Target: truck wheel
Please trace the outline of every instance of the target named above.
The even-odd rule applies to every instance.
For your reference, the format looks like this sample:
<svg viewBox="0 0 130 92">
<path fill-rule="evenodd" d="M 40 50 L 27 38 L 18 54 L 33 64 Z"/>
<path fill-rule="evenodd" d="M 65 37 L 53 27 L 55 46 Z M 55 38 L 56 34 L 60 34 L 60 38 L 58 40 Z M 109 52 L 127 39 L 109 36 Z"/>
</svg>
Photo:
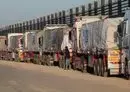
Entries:
<svg viewBox="0 0 130 92">
<path fill-rule="evenodd" d="M 104 77 L 108 77 L 109 76 L 109 72 L 108 71 L 104 71 L 103 76 Z"/>
<path fill-rule="evenodd" d="M 87 73 L 87 69 L 85 65 L 83 68 L 83 72 L 82 70 L 83 73 Z"/>
<path fill-rule="evenodd" d="M 126 77 L 127 80 L 130 80 L 130 76 L 129 73 Z"/>
<path fill-rule="evenodd" d="M 43 56 L 42 60 L 41 64 L 42 62 L 42 65 L 45 65 L 45 56 Z"/>
<path fill-rule="evenodd" d="M 47 66 L 50 66 L 50 61 L 48 56 L 47 59 Z"/>
<path fill-rule="evenodd" d="M 38 64 L 41 65 L 42 64 L 40 59 L 39 61 L 38 59 Z"/>
<path fill-rule="evenodd" d="M 87 71 L 86 67 L 84 63 L 83 63 L 79 66 L 81 66 L 81 71 L 84 73 L 88 72 Z"/>
<path fill-rule="evenodd" d="M 104 69 L 104 65 L 102 60 L 101 65 L 101 76 L 103 76 L 105 71 Z"/>
<path fill-rule="evenodd" d="M 48 65 L 48 56 L 46 54 L 45 59 L 45 65 Z"/>
<path fill-rule="evenodd" d="M 73 64 L 73 69 L 76 70 L 77 70 L 76 65 L 77 64 Z"/>
<path fill-rule="evenodd" d="M 127 80 L 130 80 L 130 76 L 128 68 L 128 66 L 126 66 L 126 69 L 125 76 Z"/>
<path fill-rule="evenodd" d="M 97 61 L 94 61 L 93 70 L 94 70 L 94 74 L 97 75 L 98 74 L 97 69 Z"/>
<path fill-rule="evenodd" d="M 44 59 L 42 60 L 41 61 L 41 65 L 45 65 L 45 63 Z"/>
<path fill-rule="evenodd" d="M 108 77 L 110 75 L 110 71 L 108 70 L 107 69 L 104 65 L 102 68 L 103 68 L 103 75 L 101 76 L 106 77 Z"/>
<path fill-rule="evenodd" d="M 64 68 L 63 61 L 60 62 L 61 68 Z"/>
<path fill-rule="evenodd" d="M 98 75 L 101 76 L 102 76 L 103 72 L 102 70 L 103 66 L 102 64 L 102 60 L 103 59 L 99 58 L 98 63 L 98 69 L 99 67 L 98 71 Z"/>
<path fill-rule="evenodd" d="M 62 61 L 59 61 L 59 67 L 62 68 Z"/>
<path fill-rule="evenodd" d="M 99 60 L 97 60 L 97 76 L 99 76 L 100 72 L 100 67 Z"/>
<path fill-rule="evenodd" d="M 61 68 L 64 68 L 65 64 L 64 66 L 65 62 L 65 59 L 62 59 L 61 62 Z"/>
</svg>

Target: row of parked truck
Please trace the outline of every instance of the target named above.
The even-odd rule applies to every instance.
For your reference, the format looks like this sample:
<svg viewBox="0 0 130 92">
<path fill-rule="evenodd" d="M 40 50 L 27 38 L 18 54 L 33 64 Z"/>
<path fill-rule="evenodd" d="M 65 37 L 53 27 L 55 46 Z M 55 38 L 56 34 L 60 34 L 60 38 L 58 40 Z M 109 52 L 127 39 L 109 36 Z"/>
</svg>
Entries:
<svg viewBox="0 0 130 92">
<path fill-rule="evenodd" d="M 127 10 L 125 16 L 123 17 L 109 18 L 105 16 L 91 16 L 77 17 L 73 27 L 69 27 L 68 25 L 64 24 L 50 24 L 45 26 L 43 30 L 36 30 L 28 31 L 28 30 L 24 33 L 9 33 L 8 36 L 1 36 L 0 39 L 0 57 L 1 59 L 10 60 L 17 60 L 26 62 L 30 61 L 38 64 L 49 65 L 57 64 L 61 67 L 64 67 L 64 49 L 67 45 L 70 51 L 71 59 L 70 57 L 71 62 L 71 66 L 73 69 L 77 69 L 83 71 L 81 72 L 86 72 L 93 71 L 94 74 L 99 76 L 120 75 L 124 75 L 128 80 L 130 77 L 130 47 L 129 49 L 130 43 L 130 10 Z"/>
</svg>

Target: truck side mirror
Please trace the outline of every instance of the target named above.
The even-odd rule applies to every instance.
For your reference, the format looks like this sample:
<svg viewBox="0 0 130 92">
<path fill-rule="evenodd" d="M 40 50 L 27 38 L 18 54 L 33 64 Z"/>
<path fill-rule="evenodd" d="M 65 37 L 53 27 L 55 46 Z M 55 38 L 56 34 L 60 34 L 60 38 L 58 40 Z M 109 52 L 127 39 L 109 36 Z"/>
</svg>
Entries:
<svg viewBox="0 0 130 92">
<path fill-rule="evenodd" d="M 70 30 L 69 33 L 69 40 L 72 40 L 72 34 Z"/>
<path fill-rule="evenodd" d="M 38 38 L 38 43 L 40 48 L 41 43 L 40 38 Z"/>
<path fill-rule="evenodd" d="M 129 46 L 126 46 L 125 49 L 129 49 Z"/>
<path fill-rule="evenodd" d="M 118 32 L 114 32 L 114 38 L 115 38 L 119 37 L 119 33 Z"/>
<path fill-rule="evenodd" d="M 7 40 L 5 40 L 5 45 L 8 46 Z"/>
<path fill-rule="evenodd" d="M 118 32 L 114 32 L 114 42 L 118 42 L 118 38 L 120 37 Z"/>
</svg>

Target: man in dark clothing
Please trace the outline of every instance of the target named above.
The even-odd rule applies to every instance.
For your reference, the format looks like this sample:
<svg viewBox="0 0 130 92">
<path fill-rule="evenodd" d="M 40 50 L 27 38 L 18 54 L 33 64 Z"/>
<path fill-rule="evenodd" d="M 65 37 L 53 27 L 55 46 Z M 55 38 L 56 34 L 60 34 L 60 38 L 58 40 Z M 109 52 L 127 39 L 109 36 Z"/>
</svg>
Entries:
<svg viewBox="0 0 130 92">
<path fill-rule="evenodd" d="M 68 66 L 70 69 L 70 53 L 67 46 L 65 48 L 65 53 L 64 51 L 65 57 L 65 69 L 68 69 Z"/>
</svg>

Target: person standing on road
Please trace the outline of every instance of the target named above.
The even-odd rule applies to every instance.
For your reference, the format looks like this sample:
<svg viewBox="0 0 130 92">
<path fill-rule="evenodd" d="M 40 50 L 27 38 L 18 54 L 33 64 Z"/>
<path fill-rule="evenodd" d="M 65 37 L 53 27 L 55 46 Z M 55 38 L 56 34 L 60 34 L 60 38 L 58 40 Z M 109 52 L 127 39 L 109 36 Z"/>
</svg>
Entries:
<svg viewBox="0 0 130 92">
<path fill-rule="evenodd" d="M 64 52 L 65 56 L 65 69 L 68 69 L 68 66 L 70 70 L 70 53 L 68 47 L 66 45 L 65 50 L 65 54 Z"/>
</svg>

